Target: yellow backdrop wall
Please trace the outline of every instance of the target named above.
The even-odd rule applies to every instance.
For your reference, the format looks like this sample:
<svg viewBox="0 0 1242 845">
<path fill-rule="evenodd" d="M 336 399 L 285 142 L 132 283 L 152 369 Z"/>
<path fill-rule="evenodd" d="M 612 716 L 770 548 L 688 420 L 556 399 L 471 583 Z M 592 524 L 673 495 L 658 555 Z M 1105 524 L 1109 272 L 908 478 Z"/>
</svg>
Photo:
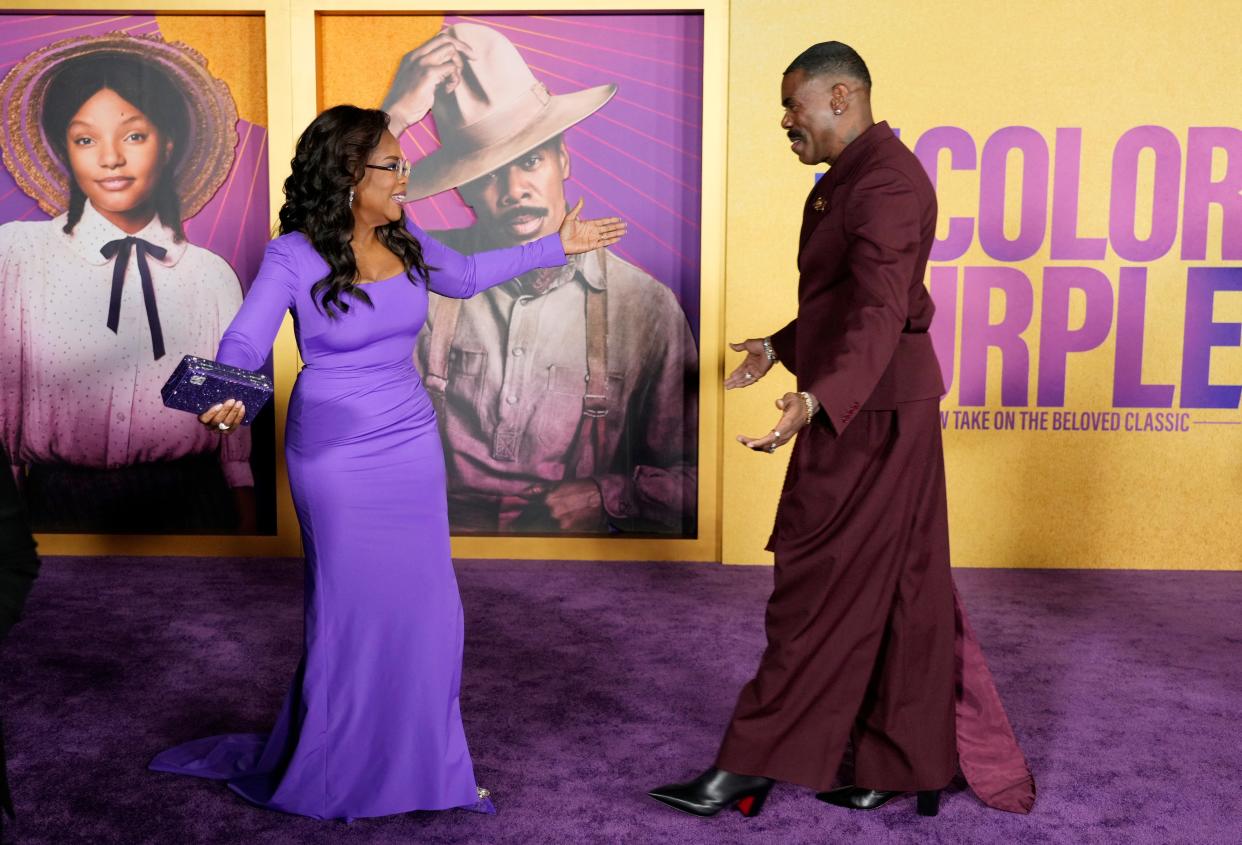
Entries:
<svg viewBox="0 0 1242 845">
<path fill-rule="evenodd" d="M 1242 487 L 1242 339 L 1242 95 L 1236 33 L 1242 29 L 1242 4 L 1228 0 L 996 3 L 973 0 L 931 4 L 916 0 L 828 3 L 818 0 L 703 0 L 707 21 L 705 127 L 727 126 L 727 159 L 705 148 L 703 378 L 717 380 L 737 359 L 720 341 L 770 333 L 793 316 L 796 296 L 795 243 L 801 207 L 814 173 L 794 159 L 779 128 L 781 71 L 809 43 L 836 38 L 857 47 L 872 69 L 876 117 L 888 120 L 939 171 L 940 239 L 930 274 L 940 308 L 938 346 L 951 386 L 944 403 L 954 561 L 957 565 L 1242 569 L 1242 522 L 1234 514 Z M 228 80 L 243 114 L 270 127 L 273 200 L 277 200 L 294 138 L 317 103 L 375 99 L 388 80 L 315 75 L 338 34 L 396 57 L 409 40 L 392 38 L 393 19 L 324 16 L 318 38 L 314 13 L 419 12 L 434 25 L 427 3 L 286 0 L 166 0 L 156 5 L 166 32 L 199 48 Z M 734 442 L 735 433 L 762 433 L 776 420 L 772 402 L 794 383 L 779 369 L 759 386 L 717 397 L 704 393 L 701 542 L 641 541 L 516 545 L 509 539 L 455 547 L 470 556 L 634 557 L 761 563 L 788 454 L 753 454 Z M 197 538 L 101 538 L 61 535 L 43 538 L 50 553 L 197 553 Z M 213 551 L 226 554 L 296 554 L 297 541 L 287 494 L 282 496 L 280 537 L 213 540 Z M 279 377 L 287 382 L 297 363 L 287 326 L 276 351 Z M 617 0 L 609 8 L 680 8 L 671 0 Z M 63 9 L 115 10 L 107 0 L 67 0 Z M 11 0 L 11 8 L 45 8 L 35 0 Z M 708 229 L 724 214 L 724 243 Z M 513 0 L 498 0 L 488 8 L 523 9 Z M 225 20 L 209 16 L 221 11 L 251 12 Z M 586 8 L 555 0 L 553 12 Z M 724 300 L 719 320 L 707 305 Z M 282 423 L 286 397 L 276 397 Z"/>
<path fill-rule="evenodd" d="M 1235 83 L 1242 66 L 1233 36 L 1242 26 L 1242 4 L 1230 2 L 1049 2 L 1033 4 L 887 2 L 841 3 L 792 0 L 779 4 L 732 2 L 730 53 L 726 337 L 733 340 L 770 333 L 793 315 L 796 292 L 795 252 L 802 202 L 813 181 L 809 169 L 796 162 L 780 129 L 779 83 L 784 66 L 809 43 L 836 38 L 857 48 L 872 70 L 876 119 L 888 119 L 912 148 L 930 128 L 959 126 L 972 140 L 977 157 L 994 133 L 1007 127 L 1028 127 L 1048 145 L 1056 190 L 1072 190 L 1070 137 L 1057 129 L 1081 129 L 1078 237 L 1108 238 L 1110 209 L 1126 191 L 1112 175 L 1118 140 L 1135 127 L 1159 127 L 1141 136 L 1174 141 L 1181 160 L 1160 168 L 1151 149 L 1138 153 L 1134 212 L 1131 219 L 1133 240 L 1160 240 L 1173 218 L 1177 237 L 1168 252 L 1143 261 L 1120 256 L 1112 237 L 1101 259 L 1056 258 L 1047 232 L 1029 259 L 1001 261 L 980 247 L 979 225 L 965 255 L 937 264 L 958 276 L 957 304 L 940 300 L 937 320 L 957 320 L 954 383 L 942 406 L 949 412 L 946 440 L 954 563 L 966 566 L 1241 568 L 1242 522 L 1237 516 L 1242 468 L 1242 417 L 1226 391 L 1223 408 L 1201 408 L 1203 391 L 1189 386 L 1207 368 L 1211 385 L 1242 385 L 1242 351 L 1235 338 L 1210 350 L 1210 366 L 1201 361 L 1204 341 L 1187 325 L 1188 269 L 1209 266 L 1242 267 L 1242 226 L 1236 189 L 1242 176 L 1242 151 L 1235 142 L 1242 95 Z M 1148 410 L 1116 406 L 1118 318 L 1103 324 L 1103 297 L 1070 292 L 1068 330 L 1084 329 L 1088 306 L 1095 331 L 1108 330 L 1094 348 L 1067 355 L 1064 406 L 1044 405 L 1057 357 L 1040 360 L 1040 329 L 1054 322 L 1042 309 L 1046 267 L 1083 267 L 1107 277 L 1115 315 L 1121 267 L 1147 272 L 1142 383 L 1172 386 L 1172 400 L 1161 420 L 1189 430 L 1125 431 L 1127 424 L 1143 427 Z M 793 383 L 783 372 L 780 378 L 726 395 L 723 425 L 723 559 L 727 562 L 761 562 L 787 458 L 750 453 L 730 439 L 738 432 L 763 433 L 776 419 L 771 402 Z M 1027 386 L 1025 401 L 1004 403 L 1001 393 L 1001 356 L 988 350 L 986 400 L 962 404 L 962 278 L 964 266 L 1014 269 L 1029 278 L 1034 313 L 1021 337 L 1030 351 L 1027 370 L 1008 360 L 1015 388 Z M 1208 151 L 1212 181 L 1228 181 L 1234 214 L 1208 208 L 1205 258 L 1182 258 L 1193 210 L 1189 179 L 1192 127 L 1232 127 L 1233 148 Z M 946 151 L 939 156 L 940 238 L 948 235 L 948 217 L 980 215 L 981 166 L 952 171 Z M 1036 227 L 1043 200 L 1022 223 L 1022 195 L 1051 189 L 1022 178 L 1023 157 L 1012 154 L 1005 170 L 1004 237 L 1018 240 L 1022 226 Z M 1211 319 L 1219 325 L 1242 322 L 1242 293 L 1232 286 L 1208 299 Z M 994 293 L 990 309 L 993 324 L 1018 305 Z M 1046 430 L 994 430 L 1010 420 Z M 1116 413 L 1122 431 L 1100 430 Z M 988 419 L 989 431 L 962 427 Z M 963 408 L 987 414 L 952 415 Z"/>
</svg>

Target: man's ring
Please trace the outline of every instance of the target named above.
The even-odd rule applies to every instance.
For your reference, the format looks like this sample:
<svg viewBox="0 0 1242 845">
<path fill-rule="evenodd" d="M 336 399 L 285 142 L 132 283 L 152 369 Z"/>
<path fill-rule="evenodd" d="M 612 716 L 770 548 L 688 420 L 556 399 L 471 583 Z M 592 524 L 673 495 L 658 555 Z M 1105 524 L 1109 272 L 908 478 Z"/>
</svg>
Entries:
<svg viewBox="0 0 1242 845">
<path fill-rule="evenodd" d="M 744 377 L 749 380 L 754 378 L 753 374 L 749 372 L 745 372 Z"/>
<path fill-rule="evenodd" d="M 221 432 L 225 432 L 229 431 L 231 427 L 227 424 L 223 422 L 219 422 L 217 427 Z"/>
<path fill-rule="evenodd" d="M 779 440 L 785 435 L 779 430 L 773 430 L 772 434 Z"/>
<path fill-rule="evenodd" d="M 774 453 L 777 447 L 777 443 L 773 441 L 769 446 L 767 450 L 770 453 Z"/>
</svg>

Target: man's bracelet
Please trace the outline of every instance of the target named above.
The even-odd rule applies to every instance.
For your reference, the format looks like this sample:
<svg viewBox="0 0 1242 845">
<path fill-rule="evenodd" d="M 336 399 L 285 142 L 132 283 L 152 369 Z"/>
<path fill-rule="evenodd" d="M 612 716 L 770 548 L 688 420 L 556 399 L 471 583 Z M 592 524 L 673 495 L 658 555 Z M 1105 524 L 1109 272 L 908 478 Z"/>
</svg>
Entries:
<svg viewBox="0 0 1242 845">
<path fill-rule="evenodd" d="M 810 425 L 815 412 L 815 401 L 809 392 L 804 391 L 799 393 L 805 406 L 806 412 L 806 425 Z"/>
<path fill-rule="evenodd" d="M 774 362 L 778 360 L 778 357 L 772 345 L 770 336 L 763 338 L 762 343 L 765 355 L 768 362 Z"/>
</svg>

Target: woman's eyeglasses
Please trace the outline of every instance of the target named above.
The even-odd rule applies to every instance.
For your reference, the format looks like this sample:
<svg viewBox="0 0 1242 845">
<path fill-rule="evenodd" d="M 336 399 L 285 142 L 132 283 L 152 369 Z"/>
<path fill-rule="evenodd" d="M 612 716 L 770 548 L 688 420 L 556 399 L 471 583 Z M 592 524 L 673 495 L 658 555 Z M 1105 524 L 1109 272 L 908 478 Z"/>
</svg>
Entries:
<svg viewBox="0 0 1242 845">
<path fill-rule="evenodd" d="M 365 167 L 368 168 L 386 171 L 394 174 L 399 178 L 404 178 L 408 176 L 412 169 L 412 165 L 410 161 L 403 159 L 397 162 L 392 162 L 384 164 L 366 164 Z"/>
</svg>

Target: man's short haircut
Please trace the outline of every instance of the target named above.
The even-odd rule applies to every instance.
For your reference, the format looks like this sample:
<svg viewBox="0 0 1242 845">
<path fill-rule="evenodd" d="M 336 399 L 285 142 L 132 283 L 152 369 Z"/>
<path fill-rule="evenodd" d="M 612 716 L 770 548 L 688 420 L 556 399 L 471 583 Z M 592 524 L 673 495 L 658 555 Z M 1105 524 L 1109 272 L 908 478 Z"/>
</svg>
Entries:
<svg viewBox="0 0 1242 845">
<path fill-rule="evenodd" d="M 867 89 L 871 89 L 871 78 L 866 65 L 861 56 L 851 47 L 841 42 L 830 41 L 816 44 L 802 52 L 789 66 L 784 72 L 785 75 L 801 69 L 808 77 L 827 75 L 841 75 L 861 81 Z"/>
</svg>

